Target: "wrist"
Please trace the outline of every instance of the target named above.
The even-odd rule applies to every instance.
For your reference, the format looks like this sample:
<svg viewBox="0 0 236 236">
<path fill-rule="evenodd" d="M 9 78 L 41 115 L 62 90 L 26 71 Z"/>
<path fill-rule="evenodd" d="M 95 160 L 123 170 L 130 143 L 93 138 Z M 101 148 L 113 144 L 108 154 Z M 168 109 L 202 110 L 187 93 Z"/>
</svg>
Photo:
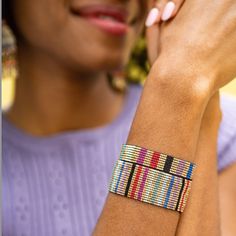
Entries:
<svg viewBox="0 0 236 236">
<path fill-rule="evenodd" d="M 202 68 L 201 66 L 197 66 L 197 59 L 195 64 L 190 62 L 195 60 L 189 58 L 189 59 L 185 56 L 181 56 L 177 58 L 169 56 L 165 58 L 161 55 L 154 64 L 151 69 L 149 76 L 152 81 L 159 87 L 162 88 L 162 91 L 166 91 L 175 96 L 175 99 L 179 100 L 184 100 L 194 104 L 197 103 L 203 103 L 206 105 L 214 93 L 214 82 L 216 77 L 216 72 Z"/>
<path fill-rule="evenodd" d="M 202 120 L 201 129 L 208 130 L 215 130 L 217 133 L 222 119 L 222 114 L 220 106 L 220 97 L 219 92 L 217 92 L 211 97 L 208 103 L 204 112 L 203 118 Z"/>
<path fill-rule="evenodd" d="M 152 68 L 148 77 L 147 82 L 145 85 L 149 91 L 159 95 L 164 99 L 168 100 L 175 103 L 177 109 L 179 104 L 181 107 L 186 106 L 191 110 L 192 108 L 197 107 L 203 112 L 211 96 L 212 87 L 209 81 L 211 80 L 207 77 L 202 75 L 196 75 L 188 73 L 182 70 L 174 69 L 161 66 L 156 64 Z"/>
<path fill-rule="evenodd" d="M 183 92 L 183 89 L 177 88 L 182 84 L 169 82 L 168 76 L 159 77 L 159 73 L 156 73 L 152 70 L 147 79 L 143 91 L 128 138 L 128 142 L 141 146 L 155 150 L 158 147 L 161 151 L 166 153 L 168 152 L 173 155 L 181 157 L 186 160 L 193 160 L 199 133 L 202 117 L 207 103 L 205 97 L 195 93 L 190 92 L 191 89 Z M 172 77 L 169 81 L 174 81 Z M 176 81 L 179 79 L 176 76 Z"/>
</svg>

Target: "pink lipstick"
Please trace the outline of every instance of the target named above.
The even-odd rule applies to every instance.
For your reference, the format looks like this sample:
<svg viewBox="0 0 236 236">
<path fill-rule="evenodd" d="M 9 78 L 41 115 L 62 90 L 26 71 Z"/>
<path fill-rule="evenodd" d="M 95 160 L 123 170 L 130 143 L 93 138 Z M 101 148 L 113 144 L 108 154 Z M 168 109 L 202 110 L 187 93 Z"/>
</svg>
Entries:
<svg viewBox="0 0 236 236">
<path fill-rule="evenodd" d="M 129 25 L 127 21 L 128 17 L 128 13 L 126 9 L 121 7 L 112 6 L 96 5 L 92 5 L 94 6 L 89 6 L 78 8 L 73 8 L 71 9 L 72 13 L 77 15 L 87 20 L 92 24 L 105 31 L 111 34 L 119 36 L 124 36 L 127 32 L 129 28 Z"/>
</svg>

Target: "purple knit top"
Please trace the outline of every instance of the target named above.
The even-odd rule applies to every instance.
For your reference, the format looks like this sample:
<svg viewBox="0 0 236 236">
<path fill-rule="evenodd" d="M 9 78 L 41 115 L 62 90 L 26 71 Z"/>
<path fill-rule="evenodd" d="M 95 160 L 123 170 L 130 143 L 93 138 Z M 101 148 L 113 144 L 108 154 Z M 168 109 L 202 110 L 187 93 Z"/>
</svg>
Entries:
<svg viewBox="0 0 236 236">
<path fill-rule="evenodd" d="M 127 94 L 125 105 L 120 115 L 110 124 L 97 128 L 63 133 L 44 138 L 31 136 L 18 129 L 3 117 L 3 198 L 2 202 L 3 224 L 3 236 L 84 236 L 91 235 L 104 204 L 108 191 L 108 186 L 114 164 L 118 158 L 122 144 L 126 141 L 142 89 L 141 86 L 131 85 Z M 218 166 L 220 171 L 236 161 L 236 99 L 228 97 L 222 98 L 223 120 L 220 129 L 218 155 Z"/>
</svg>

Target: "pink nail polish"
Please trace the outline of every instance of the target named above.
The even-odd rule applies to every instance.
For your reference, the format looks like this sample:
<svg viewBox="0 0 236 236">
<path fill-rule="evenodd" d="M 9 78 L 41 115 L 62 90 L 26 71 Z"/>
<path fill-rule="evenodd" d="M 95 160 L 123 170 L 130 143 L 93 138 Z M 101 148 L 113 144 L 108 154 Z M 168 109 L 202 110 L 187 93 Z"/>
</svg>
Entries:
<svg viewBox="0 0 236 236">
<path fill-rule="evenodd" d="M 161 17 L 162 21 L 166 21 L 170 19 L 175 8 L 175 3 L 171 1 L 167 3 L 164 9 L 163 13 Z"/>
<path fill-rule="evenodd" d="M 152 8 L 149 13 L 146 21 L 145 25 L 148 27 L 152 26 L 156 21 L 159 14 L 159 10 L 156 8 Z"/>
</svg>

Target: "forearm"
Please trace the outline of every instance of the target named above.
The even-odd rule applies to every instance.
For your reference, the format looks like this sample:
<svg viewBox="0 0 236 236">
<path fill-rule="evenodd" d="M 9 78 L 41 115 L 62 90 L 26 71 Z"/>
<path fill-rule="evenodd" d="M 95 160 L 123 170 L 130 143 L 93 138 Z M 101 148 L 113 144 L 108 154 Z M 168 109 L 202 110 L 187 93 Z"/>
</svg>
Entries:
<svg viewBox="0 0 236 236">
<path fill-rule="evenodd" d="M 218 188 L 217 158 L 217 144 L 218 130 L 220 118 L 218 95 L 217 95 L 209 102 L 202 121 L 196 155 L 195 160 L 197 167 L 194 180 L 192 186 L 192 192 L 195 194 L 191 194 L 189 198 L 188 204 L 185 210 L 181 215 L 177 230 L 177 235 L 182 236 L 189 235 L 194 236 L 200 235 L 215 236 L 220 235 L 219 203 Z"/>
<path fill-rule="evenodd" d="M 180 80 L 175 84 L 171 84 L 158 77 L 158 73 L 154 73 L 155 76 L 150 75 L 146 83 L 134 121 L 128 138 L 127 143 L 141 146 L 169 154 L 189 161 L 193 161 L 196 149 L 202 116 L 205 106 L 205 101 L 195 97 L 194 93 L 187 97 L 190 93 L 185 87 L 181 88 Z M 112 194 L 109 195 L 100 219 L 95 230 L 95 235 L 175 235 L 180 213 L 132 200 Z"/>
</svg>

